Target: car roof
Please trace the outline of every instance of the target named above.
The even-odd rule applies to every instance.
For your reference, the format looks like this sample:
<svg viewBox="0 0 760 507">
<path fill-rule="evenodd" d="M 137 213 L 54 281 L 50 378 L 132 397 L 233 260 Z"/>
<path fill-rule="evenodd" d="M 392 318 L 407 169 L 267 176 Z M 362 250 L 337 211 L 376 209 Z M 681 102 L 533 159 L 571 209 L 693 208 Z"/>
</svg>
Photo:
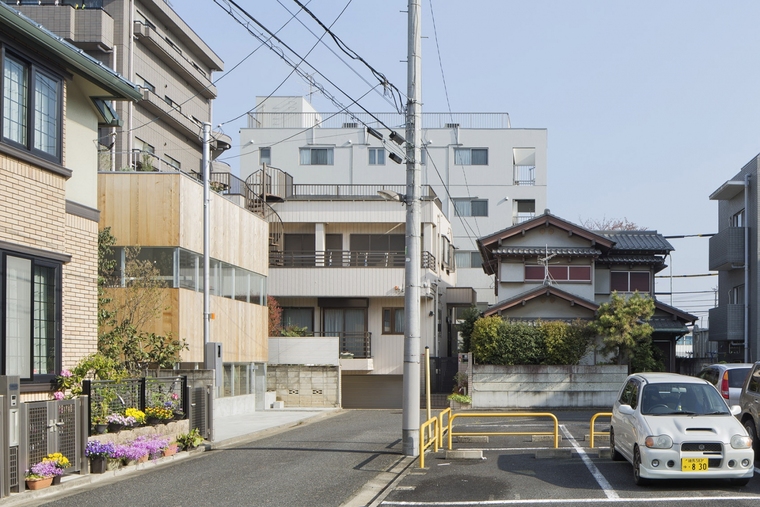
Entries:
<svg viewBox="0 0 760 507">
<path fill-rule="evenodd" d="M 746 368 L 750 368 L 755 364 L 751 363 L 717 363 L 719 364 L 714 364 L 704 367 L 707 368 L 711 368 L 715 367 L 724 369 L 728 370 L 729 369 Z"/>
<path fill-rule="evenodd" d="M 636 373 L 631 376 L 639 377 L 648 383 L 655 383 L 672 382 L 687 383 L 702 384 L 707 382 L 704 379 L 672 373 L 658 372 L 646 372 L 642 373 Z"/>
</svg>

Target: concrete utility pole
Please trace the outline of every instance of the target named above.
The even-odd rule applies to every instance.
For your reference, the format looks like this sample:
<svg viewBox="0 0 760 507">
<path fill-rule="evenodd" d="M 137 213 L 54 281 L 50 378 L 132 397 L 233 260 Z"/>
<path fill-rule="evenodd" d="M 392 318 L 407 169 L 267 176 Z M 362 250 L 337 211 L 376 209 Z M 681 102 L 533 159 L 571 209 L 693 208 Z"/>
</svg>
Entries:
<svg viewBox="0 0 760 507">
<path fill-rule="evenodd" d="M 210 285 L 209 281 L 210 261 L 210 180 L 210 138 L 211 124 L 205 121 L 202 126 L 202 167 L 203 189 L 203 323 L 204 353 L 207 354 L 207 349 L 206 344 L 210 342 Z M 204 358 L 204 363 L 209 358 Z"/>
<path fill-rule="evenodd" d="M 421 37 L 420 33 L 421 19 L 420 0 L 408 0 L 408 58 L 406 132 L 407 183 L 406 192 L 406 232 L 405 285 L 405 326 L 403 384 L 402 443 L 404 455 L 418 457 L 420 436 L 420 283 L 421 258 L 420 207 L 421 105 Z"/>
</svg>

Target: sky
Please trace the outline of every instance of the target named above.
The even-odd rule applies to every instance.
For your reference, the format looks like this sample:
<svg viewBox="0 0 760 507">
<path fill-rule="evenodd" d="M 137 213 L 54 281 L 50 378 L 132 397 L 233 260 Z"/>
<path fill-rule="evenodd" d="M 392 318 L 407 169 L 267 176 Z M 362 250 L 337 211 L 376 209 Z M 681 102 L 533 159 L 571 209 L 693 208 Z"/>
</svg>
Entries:
<svg viewBox="0 0 760 507">
<path fill-rule="evenodd" d="M 578 0 L 422 0 L 422 112 L 508 112 L 514 128 L 546 128 L 548 132 L 548 208 L 556 215 L 576 223 L 591 219 L 624 219 L 667 236 L 704 235 L 717 232 L 717 204 L 707 197 L 760 152 L 760 67 L 758 63 L 760 4 L 757 0 L 708 1 L 696 0 L 640 0 L 636 2 Z M 254 108 L 256 96 L 306 95 L 319 112 L 334 112 L 339 108 L 296 74 L 275 52 L 262 45 L 237 19 L 245 19 L 227 0 L 171 0 L 174 9 L 224 62 L 224 72 L 214 73 L 219 97 L 214 101 L 212 124 L 233 138 L 233 149 L 223 156 L 236 172 L 240 129 L 246 127 L 245 112 Z M 283 41 L 276 45 L 293 49 L 307 66 L 301 68 L 344 107 L 356 100 L 368 112 L 393 112 L 394 104 L 381 93 L 369 68 L 345 54 L 315 21 L 300 9 L 295 0 L 235 0 L 238 5 Z M 344 44 L 406 94 L 407 2 L 403 0 L 301 0 Z M 675 249 L 666 268 L 656 282 L 657 299 L 700 317 L 699 326 L 707 327 L 707 310 L 714 306 L 717 277 L 708 275 L 708 237 L 670 239 Z"/>
</svg>

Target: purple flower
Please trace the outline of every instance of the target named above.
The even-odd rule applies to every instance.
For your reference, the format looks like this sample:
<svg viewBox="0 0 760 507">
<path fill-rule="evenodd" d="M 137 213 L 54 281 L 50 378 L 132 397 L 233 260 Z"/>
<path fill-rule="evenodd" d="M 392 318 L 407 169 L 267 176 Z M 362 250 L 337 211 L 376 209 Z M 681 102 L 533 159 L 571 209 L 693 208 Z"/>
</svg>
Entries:
<svg viewBox="0 0 760 507">
<path fill-rule="evenodd" d="M 85 450 L 85 456 L 90 457 L 103 457 L 107 458 L 112 457 L 115 452 L 115 446 L 111 443 L 102 443 L 97 440 L 92 440 L 87 443 Z"/>
<path fill-rule="evenodd" d="M 63 469 L 57 467 L 54 461 L 43 461 L 32 466 L 29 472 L 27 472 L 27 476 L 32 475 L 42 477 L 50 477 L 63 474 Z"/>
<path fill-rule="evenodd" d="M 65 396 L 63 392 L 61 391 L 55 391 L 53 394 L 54 399 L 59 401 L 64 399 Z"/>
<path fill-rule="evenodd" d="M 66 369 L 65 369 L 60 372 L 60 376 L 62 377 L 69 378 L 73 376 L 72 372 Z"/>
</svg>

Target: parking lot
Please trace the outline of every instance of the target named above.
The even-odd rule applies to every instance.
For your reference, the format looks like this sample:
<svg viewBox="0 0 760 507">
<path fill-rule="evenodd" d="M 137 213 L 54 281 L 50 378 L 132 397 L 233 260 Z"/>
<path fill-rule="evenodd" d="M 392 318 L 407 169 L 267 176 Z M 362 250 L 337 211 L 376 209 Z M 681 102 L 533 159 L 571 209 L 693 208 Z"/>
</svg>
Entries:
<svg viewBox="0 0 760 507">
<path fill-rule="evenodd" d="M 553 450 L 553 437 L 509 436 L 472 437 L 472 442 L 454 442 L 454 450 L 481 450 L 483 459 L 446 459 L 446 448 L 425 453 L 425 469 L 420 469 L 418 460 L 403 478 L 397 482 L 379 504 L 386 506 L 439 506 L 560 505 L 672 505 L 729 506 L 760 505 L 760 473 L 745 487 L 731 486 L 728 481 L 698 480 L 658 481 L 653 486 L 641 487 L 634 485 L 632 466 L 626 461 L 614 462 L 609 458 L 607 438 L 596 438 L 596 448 L 591 449 L 589 440 L 590 420 L 594 412 L 554 412 L 559 422 L 559 450 Z M 455 429 L 491 432 L 550 432 L 553 426 L 550 420 L 525 418 L 507 420 L 485 418 L 469 420 L 455 420 Z M 609 421 L 609 417 L 597 419 L 596 431 L 609 431 Z"/>
</svg>

